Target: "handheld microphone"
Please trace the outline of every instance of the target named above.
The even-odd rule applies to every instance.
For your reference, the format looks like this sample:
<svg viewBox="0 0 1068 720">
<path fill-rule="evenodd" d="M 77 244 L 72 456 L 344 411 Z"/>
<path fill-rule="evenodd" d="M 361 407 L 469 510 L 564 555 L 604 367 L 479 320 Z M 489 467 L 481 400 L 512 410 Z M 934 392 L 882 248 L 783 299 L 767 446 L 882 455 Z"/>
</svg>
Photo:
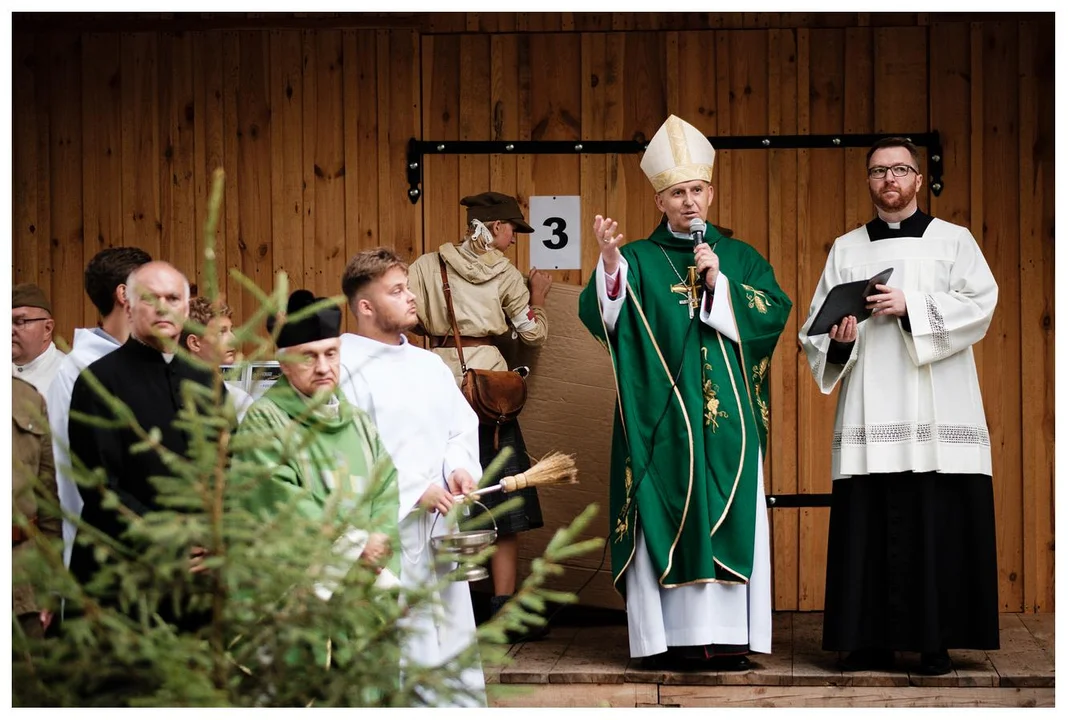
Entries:
<svg viewBox="0 0 1068 720">
<path fill-rule="evenodd" d="M 690 222 L 689 227 L 689 231 L 693 240 L 694 247 L 704 242 L 704 236 L 706 229 L 706 225 L 704 221 L 699 218 L 693 218 Z"/>
<path fill-rule="evenodd" d="M 704 221 L 699 218 L 693 218 L 690 222 L 689 231 L 693 240 L 694 249 L 700 244 L 704 242 L 704 237 L 706 229 L 706 225 Z M 700 284 L 703 289 L 705 286 L 705 279 L 707 269 L 700 273 Z"/>
</svg>

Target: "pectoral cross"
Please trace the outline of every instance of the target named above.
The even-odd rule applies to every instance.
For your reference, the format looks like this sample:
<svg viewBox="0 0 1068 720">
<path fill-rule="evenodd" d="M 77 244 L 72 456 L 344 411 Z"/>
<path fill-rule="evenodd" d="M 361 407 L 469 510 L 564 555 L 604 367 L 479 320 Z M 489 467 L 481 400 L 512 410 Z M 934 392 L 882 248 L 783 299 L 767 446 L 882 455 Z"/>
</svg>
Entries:
<svg viewBox="0 0 1068 720">
<path fill-rule="evenodd" d="M 680 300 L 678 304 L 688 306 L 689 317 L 691 320 L 694 316 L 694 312 L 699 306 L 699 298 L 697 284 L 697 270 L 695 266 L 688 266 L 687 281 L 672 285 L 670 288 L 673 293 L 683 295 L 683 299 Z"/>
</svg>

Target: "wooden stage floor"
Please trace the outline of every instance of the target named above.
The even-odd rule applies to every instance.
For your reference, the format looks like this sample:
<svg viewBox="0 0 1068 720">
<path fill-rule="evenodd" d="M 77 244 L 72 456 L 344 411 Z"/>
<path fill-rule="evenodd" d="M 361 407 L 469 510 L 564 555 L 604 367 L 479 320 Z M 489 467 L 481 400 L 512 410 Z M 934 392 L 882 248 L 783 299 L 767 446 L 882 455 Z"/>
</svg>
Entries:
<svg viewBox="0 0 1068 720">
<path fill-rule="evenodd" d="M 554 626 L 545 640 L 513 645 L 508 649 L 509 663 L 485 668 L 490 705 L 514 707 L 566 707 L 747 706 L 770 707 L 1054 707 L 1054 614 L 1002 614 L 1000 624 L 1000 651 L 950 651 L 955 669 L 945 676 L 929 677 L 918 674 L 919 654 L 898 653 L 895 671 L 843 673 L 836 669 L 837 654 L 821 651 L 822 613 L 783 613 L 774 614 L 772 655 L 751 654 L 753 669 L 736 673 L 648 671 L 629 659 L 626 626 Z"/>
</svg>

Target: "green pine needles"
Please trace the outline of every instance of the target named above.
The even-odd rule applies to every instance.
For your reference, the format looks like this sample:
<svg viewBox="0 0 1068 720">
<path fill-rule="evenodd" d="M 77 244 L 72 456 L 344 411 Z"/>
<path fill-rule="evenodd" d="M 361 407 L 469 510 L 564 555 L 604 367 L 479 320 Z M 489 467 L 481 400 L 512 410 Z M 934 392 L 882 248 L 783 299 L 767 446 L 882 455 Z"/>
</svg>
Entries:
<svg viewBox="0 0 1068 720">
<path fill-rule="evenodd" d="M 332 577 L 329 598 L 323 591 L 329 568 L 337 566 L 336 542 L 361 500 L 337 491 L 315 517 L 300 510 L 311 498 L 299 492 L 268 516 L 250 509 L 245 497 L 272 469 L 230 460 L 238 444 L 270 441 L 250 433 L 234 434 L 237 424 L 233 406 L 221 402 L 224 383 L 214 367 L 214 388 L 185 384 L 178 422 L 191 438 L 186 458 L 161 448 L 157 429 L 139 427 L 128 408 L 91 380 L 112 416 L 76 419 L 104 426 L 133 428 L 140 440 L 134 450 L 160 452 L 170 475 L 155 479 L 162 509 L 139 517 L 124 509 L 129 528 L 121 538 L 108 537 L 79 521 L 77 542 L 91 544 L 102 569 L 84 586 L 64 568 L 61 546 L 35 539 L 37 552 L 13 570 L 13 583 L 30 582 L 40 596 L 64 599 L 66 613 L 60 631 L 45 639 L 27 638 L 13 617 L 12 681 L 14 706 L 366 706 L 401 707 L 462 701 L 465 690 L 452 681 L 473 664 L 504 662 L 506 631 L 541 623 L 547 603 L 571 603 L 576 596 L 544 587 L 566 559 L 601 547 L 601 539 L 575 541 L 597 512 L 593 504 L 555 535 L 510 604 L 477 632 L 478 643 L 440 667 L 401 667 L 407 617 L 433 601 L 436 587 L 404 592 L 375 586 L 376 573 L 358 563 Z M 261 302 L 258 310 L 234 331 L 238 344 L 251 348 L 247 362 L 271 357 L 273 343 L 259 334 L 267 316 L 285 308 L 289 290 L 285 273 L 279 273 L 274 291 L 267 295 L 237 271 L 230 271 Z M 205 231 L 203 294 L 214 301 L 218 294 L 213 241 L 225 178 L 216 170 Z M 103 485 L 102 475 L 75 462 L 71 472 L 83 489 L 100 488 L 108 507 L 121 508 L 117 496 Z M 203 548 L 207 553 L 198 572 L 191 572 L 190 552 Z M 499 474 L 499 462 L 487 469 L 486 480 Z M 476 560 L 486 562 L 492 547 Z M 190 322 L 193 332 L 206 330 Z M 28 527 L 25 517 L 13 521 Z"/>
</svg>

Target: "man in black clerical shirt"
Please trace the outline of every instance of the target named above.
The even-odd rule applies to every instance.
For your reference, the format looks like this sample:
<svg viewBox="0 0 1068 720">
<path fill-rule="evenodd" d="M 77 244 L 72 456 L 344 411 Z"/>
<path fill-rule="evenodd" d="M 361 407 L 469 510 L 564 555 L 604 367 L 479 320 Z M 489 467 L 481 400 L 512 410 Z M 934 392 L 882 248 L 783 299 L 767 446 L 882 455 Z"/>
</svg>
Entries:
<svg viewBox="0 0 1068 720">
<path fill-rule="evenodd" d="M 90 364 L 75 383 L 71 401 L 72 416 L 68 426 L 72 454 L 88 469 L 104 468 L 107 488 L 116 493 L 125 509 L 139 516 L 162 509 L 155 484 L 150 477 L 173 475 L 156 449 L 132 450 L 140 439 L 131 427 L 102 428 L 78 421 L 75 412 L 99 418 L 113 418 L 112 410 L 86 379 L 90 372 L 108 392 L 128 407 L 137 423 L 146 431 L 158 428 L 163 448 L 185 456 L 189 438 L 173 424 L 182 405 L 181 387 L 186 381 L 210 386 L 213 376 L 174 354 L 176 343 L 188 314 L 189 284 L 183 274 L 167 262 L 154 261 L 136 268 L 127 279 L 128 314 L 131 336 L 120 348 Z M 83 487 L 82 521 L 120 542 L 127 526 L 121 512 L 103 507 L 100 489 Z M 100 567 L 89 542 L 76 543 L 69 568 L 82 583 L 88 581 Z M 182 625 L 189 625 L 189 616 L 176 619 Z"/>
</svg>

